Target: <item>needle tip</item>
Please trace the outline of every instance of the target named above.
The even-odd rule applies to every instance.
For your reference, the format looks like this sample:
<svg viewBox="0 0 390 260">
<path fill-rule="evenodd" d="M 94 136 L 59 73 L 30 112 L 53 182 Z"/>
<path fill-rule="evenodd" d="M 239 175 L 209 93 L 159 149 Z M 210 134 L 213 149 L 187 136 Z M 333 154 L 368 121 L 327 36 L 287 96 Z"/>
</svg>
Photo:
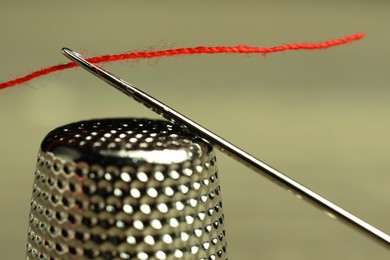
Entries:
<svg viewBox="0 0 390 260">
<path fill-rule="evenodd" d="M 74 61 L 74 59 L 81 58 L 82 58 L 80 54 L 68 48 L 64 47 L 61 50 L 62 54 Z"/>
<path fill-rule="evenodd" d="M 69 48 L 63 47 L 61 50 L 62 53 L 65 54 L 70 54 L 68 53 L 72 52 Z"/>
</svg>

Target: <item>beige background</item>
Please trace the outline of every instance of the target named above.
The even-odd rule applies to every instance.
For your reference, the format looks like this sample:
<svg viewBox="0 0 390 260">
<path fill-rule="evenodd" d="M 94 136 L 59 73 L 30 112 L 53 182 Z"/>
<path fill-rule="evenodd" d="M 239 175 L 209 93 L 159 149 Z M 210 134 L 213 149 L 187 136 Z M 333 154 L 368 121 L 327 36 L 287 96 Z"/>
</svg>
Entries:
<svg viewBox="0 0 390 260">
<path fill-rule="evenodd" d="M 0 5 L 0 81 L 5 81 L 37 69 L 68 61 L 60 53 L 60 47 L 68 46 L 88 56 L 148 49 L 155 50 L 203 45 L 252 45 L 265 47 L 287 43 L 323 41 L 359 32 L 367 33 L 366 40 L 324 51 L 277 53 L 264 57 L 260 55 L 223 55 L 167 58 L 147 61 L 126 61 L 109 64 L 105 67 L 266 162 L 386 232 L 390 232 L 390 118 L 390 48 L 390 1 L 224 1 L 183 3 L 179 1 L 156 1 L 148 4 L 130 1 L 2 1 Z M 0 136 L 1 154 L 0 211 L 0 259 L 24 259 L 27 222 L 35 161 L 40 142 L 48 131 L 63 124 L 85 119 L 122 116 L 156 118 L 153 113 L 79 69 L 73 69 L 32 81 L 27 84 L 0 92 Z M 388 250 L 350 228 L 325 216 L 322 212 L 303 202 L 219 152 L 218 156 L 226 219 L 230 259 L 388 259 L 390 255 Z"/>
</svg>

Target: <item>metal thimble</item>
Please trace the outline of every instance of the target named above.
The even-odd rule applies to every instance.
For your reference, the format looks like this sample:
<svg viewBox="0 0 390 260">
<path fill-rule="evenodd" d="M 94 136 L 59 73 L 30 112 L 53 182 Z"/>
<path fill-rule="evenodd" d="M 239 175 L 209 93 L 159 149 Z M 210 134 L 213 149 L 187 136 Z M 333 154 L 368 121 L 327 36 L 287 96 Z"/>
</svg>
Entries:
<svg viewBox="0 0 390 260">
<path fill-rule="evenodd" d="M 136 119 L 127 118 L 84 121 L 70 124 L 56 129 L 49 133 L 42 142 L 37 160 L 29 220 L 27 248 L 27 259 L 157 259 L 227 259 L 224 217 L 215 155 L 211 146 L 178 126 L 162 120 Z"/>
</svg>

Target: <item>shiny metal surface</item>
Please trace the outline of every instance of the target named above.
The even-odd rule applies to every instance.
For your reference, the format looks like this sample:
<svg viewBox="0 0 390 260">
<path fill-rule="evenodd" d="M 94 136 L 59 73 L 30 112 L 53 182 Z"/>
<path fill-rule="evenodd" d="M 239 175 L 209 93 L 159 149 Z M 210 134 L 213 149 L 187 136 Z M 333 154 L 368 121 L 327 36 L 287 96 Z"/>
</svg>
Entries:
<svg viewBox="0 0 390 260">
<path fill-rule="evenodd" d="M 224 217 L 215 155 L 211 146 L 177 126 L 165 121 L 142 119 L 109 119 L 84 121 L 57 128 L 48 134 L 41 145 L 36 168 L 28 230 L 27 259 L 168 259 L 227 259 Z"/>
<path fill-rule="evenodd" d="M 118 78 L 110 73 L 101 69 L 85 60 L 78 53 L 63 47 L 62 51 L 64 55 L 94 75 L 108 83 L 123 93 L 174 123 L 178 123 L 205 140 L 225 153 L 258 172 L 275 183 L 298 195 L 297 197 L 302 198 L 314 205 L 326 211 L 329 216 L 339 219 L 349 224 L 388 247 L 390 247 L 390 236 L 336 205 L 309 189 L 269 166 L 215 134 L 201 126 L 164 104 L 145 93 L 123 80 Z"/>
</svg>

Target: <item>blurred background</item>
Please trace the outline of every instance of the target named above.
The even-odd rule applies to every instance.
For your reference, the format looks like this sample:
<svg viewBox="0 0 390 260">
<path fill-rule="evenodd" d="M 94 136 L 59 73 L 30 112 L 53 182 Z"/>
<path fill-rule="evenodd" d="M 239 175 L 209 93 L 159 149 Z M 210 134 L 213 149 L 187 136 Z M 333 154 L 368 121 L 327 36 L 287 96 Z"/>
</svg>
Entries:
<svg viewBox="0 0 390 260">
<path fill-rule="evenodd" d="M 288 43 L 319 42 L 364 31 L 368 35 L 361 41 L 327 50 L 290 52 L 263 55 L 214 55 L 186 56 L 105 64 L 105 68 L 125 79 L 296 180 L 386 232 L 390 234 L 390 117 L 390 48 L 390 2 L 385 0 L 357 1 L 224 1 L 202 2 L 162 1 L 150 3 L 129 1 L 12 1 L 2 0 L 0 4 L 0 82 L 6 81 L 41 68 L 69 61 L 59 52 L 62 47 L 69 47 L 89 57 L 97 55 L 171 48 L 224 45 L 247 45 L 267 47 Z M 2 259 L 24 259 L 29 209 L 35 163 L 40 143 L 49 131 L 61 125 L 85 119 L 115 117 L 140 117 L 157 118 L 155 114 L 80 69 L 71 69 L 40 78 L 23 85 L 0 91 L 0 175 L 0 250 Z M 218 151 L 218 156 L 230 259 L 389 259 L 389 250 L 298 199 Z"/>
</svg>

